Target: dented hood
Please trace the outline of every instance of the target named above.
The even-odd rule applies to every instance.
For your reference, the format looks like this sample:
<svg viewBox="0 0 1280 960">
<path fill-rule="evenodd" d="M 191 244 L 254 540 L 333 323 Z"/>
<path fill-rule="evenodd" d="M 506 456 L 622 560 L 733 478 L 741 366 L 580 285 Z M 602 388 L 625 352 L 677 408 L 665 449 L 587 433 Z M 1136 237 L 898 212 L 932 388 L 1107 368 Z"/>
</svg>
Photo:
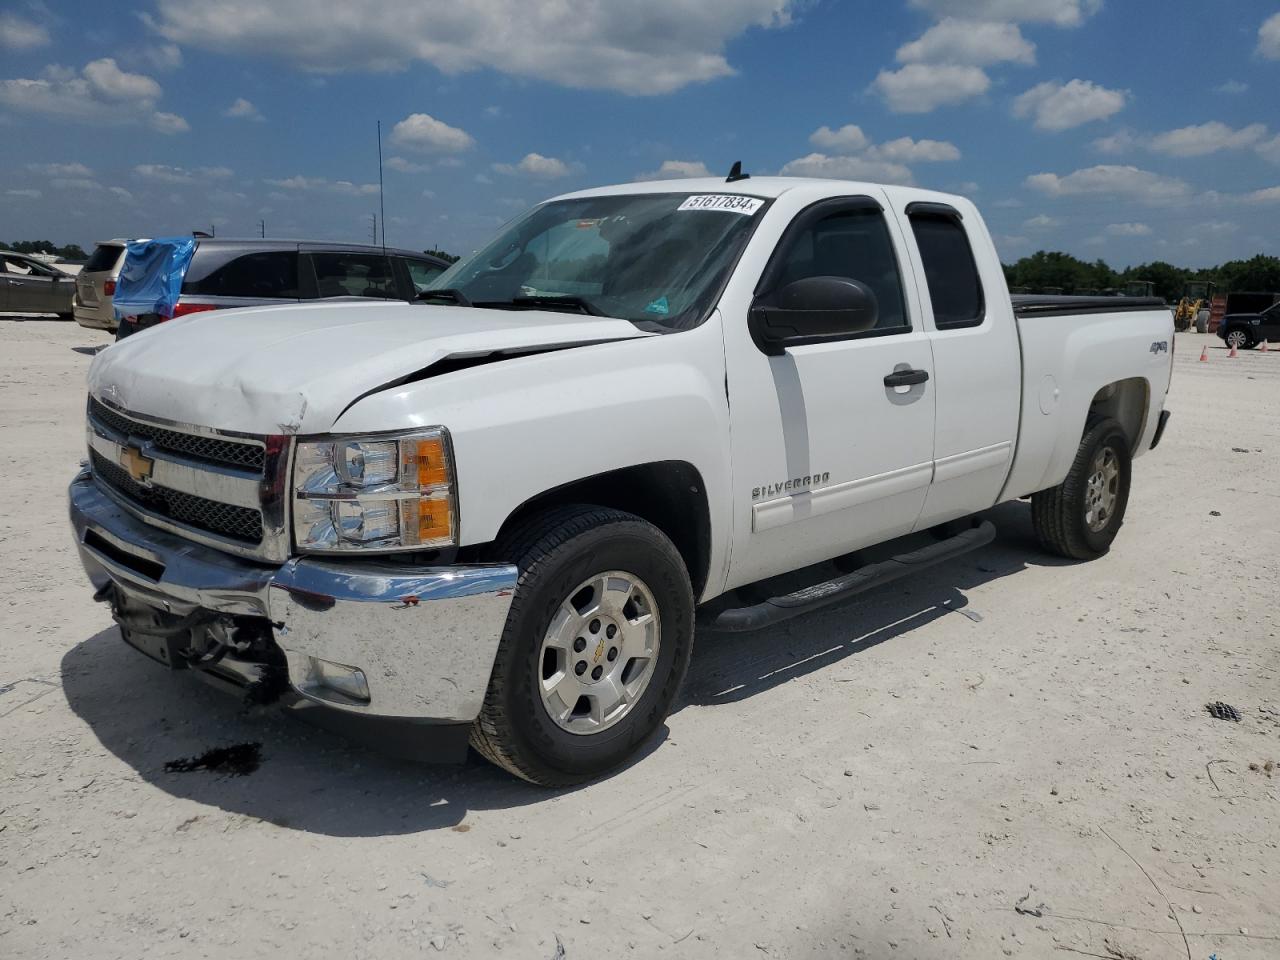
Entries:
<svg viewBox="0 0 1280 960">
<path fill-rule="evenodd" d="M 444 359 L 522 353 L 649 336 L 625 320 L 543 311 L 515 311 L 398 303 L 343 303 L 268 307 L 191 315 L 142 332 L 99 353 L 89 372 L 89 392 L 127 410 L 183 423 L 256 434 L 325 433 L 350 404 L 363 396 L 416 375 L 430 376 L 428 368 Z"/>
</svg>

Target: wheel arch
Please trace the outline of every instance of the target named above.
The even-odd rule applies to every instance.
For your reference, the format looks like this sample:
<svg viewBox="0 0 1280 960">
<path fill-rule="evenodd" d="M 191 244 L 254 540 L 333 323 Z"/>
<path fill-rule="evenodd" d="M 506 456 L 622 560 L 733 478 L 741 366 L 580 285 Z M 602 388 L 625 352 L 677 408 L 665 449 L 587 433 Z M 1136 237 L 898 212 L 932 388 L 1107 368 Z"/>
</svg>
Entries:
<svg viewBox="0 0 1280 960">
<path fill-rule="evenodd" d="M 710 506 L 701 473 L 693 464 L 682 460 L 667 460 L 628 466 L 572 481 L 530 497 L 509 514 L 501 525 L 494 542 L 502 542 L 505 534 L 531 515 L 550 508 L 574 504 L 608 507 L 634 514 L 651 523 L 665 534 L 679 551 L 689 573 L 694 597 L 699 598 L 707 586 L 712 547 Z"/>
<path fill-rule="evenodd" d="M 1110 418 L 1119 423 L 1128 441 L 1131 454 L 1137 454 L 1140 442 L 1145 433 L 1150 408 L 1151 386 L 1144 377 L 1135 377 L 1109 383 L 1098 390 L 1091 401 L 1085 421 L 1079 433 L 1082 437 L 1092 423 L 1098 418 Z"/>
</svg>

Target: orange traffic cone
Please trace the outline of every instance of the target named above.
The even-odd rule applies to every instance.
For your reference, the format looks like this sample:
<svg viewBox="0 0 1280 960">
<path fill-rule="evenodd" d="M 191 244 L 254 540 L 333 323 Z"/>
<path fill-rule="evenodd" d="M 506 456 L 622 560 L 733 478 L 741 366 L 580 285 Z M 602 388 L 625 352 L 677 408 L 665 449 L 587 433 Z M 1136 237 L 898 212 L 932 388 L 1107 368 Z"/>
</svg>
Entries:
<svg viewBox="0 0 1280 960">
<path fill-rule="evenodd" d="M 1199 359 L 1199 362 L 1208 362 L 1207 346 L 1202 347 L 1202 353 Z"/>
<path fill-rule="evenodd" d="M 1231 358 L 1236 358 L 1238 355 L 1238 353 L 1236 345 L 1232 345 L 1228 356 Z"/>
</svg>

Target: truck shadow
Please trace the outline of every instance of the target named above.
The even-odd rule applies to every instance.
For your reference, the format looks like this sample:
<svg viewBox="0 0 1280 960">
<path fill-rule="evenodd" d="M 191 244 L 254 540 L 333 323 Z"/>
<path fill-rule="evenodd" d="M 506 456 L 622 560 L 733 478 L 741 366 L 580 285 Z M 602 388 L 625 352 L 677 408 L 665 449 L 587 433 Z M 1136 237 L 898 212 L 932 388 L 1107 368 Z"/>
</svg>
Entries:
<svg viewBox="0 0 1280 960">
<path fill-rule="evenodd" d="M 173 673 L 124 647 L 114 626 L 75 645 L 62 659 L 62 686 L 71 709 L 87 724 L 106 749 L 133 769 L 141 779 L 174 796 L 283 828 L 336 836 L 390 836 L 462 826 L 470 810 L 510 808 L 545 801 L 572 791 L 547 791 L 519 781 L 472 755 L 464 766 L 433 767 L 392 759 L 305 724 L 272 708 L 246 708 L 187 673 Z M 1024 504 L 1010 504 L 992 512 L 1001 534 L 993 546 L 935 569 L 904 586 L 864 595 L 860 601 L 751 634 L 701 633 L 682 704 L 710 705 L 743 700 L 785 681 L 830 666 L 964 606 L 963 589 L 1018 572 L 1031 563 L 1055 563 L 1037 549 Z M 241 743 L 261 743 L 261 765 L 243 777 L 200 771 L 186 773 L 167 772 L 165 763 Z M 631 763 L 641 763 L 668 738 L 665 726 L 648 741 Z"/>
<path fill-rule="evenodd" d="M 1044 552 L 1033 534 L 1028 503 L 1004 503 L 985 515 L 998 527 L 997 540 L 977 551 L 865 594 L 845 605 L 829 608 L 751 633 L 731 634 L 704 627 L 698 633 L 693 661 L 681 704 L 706 706 L 743 700 L 793 679 L 829 667 L 944 616 L 954 616 L 969 606 L 964 591 L 990 581 L 1013 575 L 1030 566 L 1063 566 L 1071 562 Z"/>
</svg>

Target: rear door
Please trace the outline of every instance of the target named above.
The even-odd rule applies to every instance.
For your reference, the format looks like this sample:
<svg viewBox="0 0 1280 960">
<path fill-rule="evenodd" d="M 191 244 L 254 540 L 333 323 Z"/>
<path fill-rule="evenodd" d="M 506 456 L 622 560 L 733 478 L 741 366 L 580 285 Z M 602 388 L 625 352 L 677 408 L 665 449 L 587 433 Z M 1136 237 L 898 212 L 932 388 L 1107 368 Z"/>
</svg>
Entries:
<svg viewBox="0 0 1280 960">
<path fill-rule="evenodd" d="M 936 414 L 933 482 L 916 527 L 921 529 L 987 509 L 994 504 L 1011 467 L 1021 402 L 1021 355 L 1011 303 L 994 248 L 975 210 L 968 204 L 965 211 L 943 203 L 899 201 L 894 207 L 913 251 L 912 261 L 921 266 L 916 278 L 935 365 Z"/>
<path fill-rule="evenodd" d="M 229 308 L 298 301 L 302 296 L 298 253 L 296 246 L 255 250 L 247 246 L 199 243 L 185 274 L 181 292 L 181 302 L 187 311 L 194 306 Z"/>
<path fill-rule="evenodd" d="M 933 363 L 928 336 L 905 280 L 910 276 L 901 236 L 876 197 L 852 196 L 818 201 L 799 211 L 782 235 L 756 288 L 757 297 L 767 297 L 794 281 L 815 276 L 836 276 L 860 281 L 874 292 L 879 313 L 875 328 L 834 341 L 788 347 L 781 356 L 767 356 L 749 337 L 746 313 L 724 317 L 735 496 L 734 545 L 728 587 L 737 586 L 833 557 L 910 532 L 922 508 L 931 478 L 934 425 Z M 887 376 L 913 370 L 926 379 L 911 386 L 888 386 Z"/>
</svg>

